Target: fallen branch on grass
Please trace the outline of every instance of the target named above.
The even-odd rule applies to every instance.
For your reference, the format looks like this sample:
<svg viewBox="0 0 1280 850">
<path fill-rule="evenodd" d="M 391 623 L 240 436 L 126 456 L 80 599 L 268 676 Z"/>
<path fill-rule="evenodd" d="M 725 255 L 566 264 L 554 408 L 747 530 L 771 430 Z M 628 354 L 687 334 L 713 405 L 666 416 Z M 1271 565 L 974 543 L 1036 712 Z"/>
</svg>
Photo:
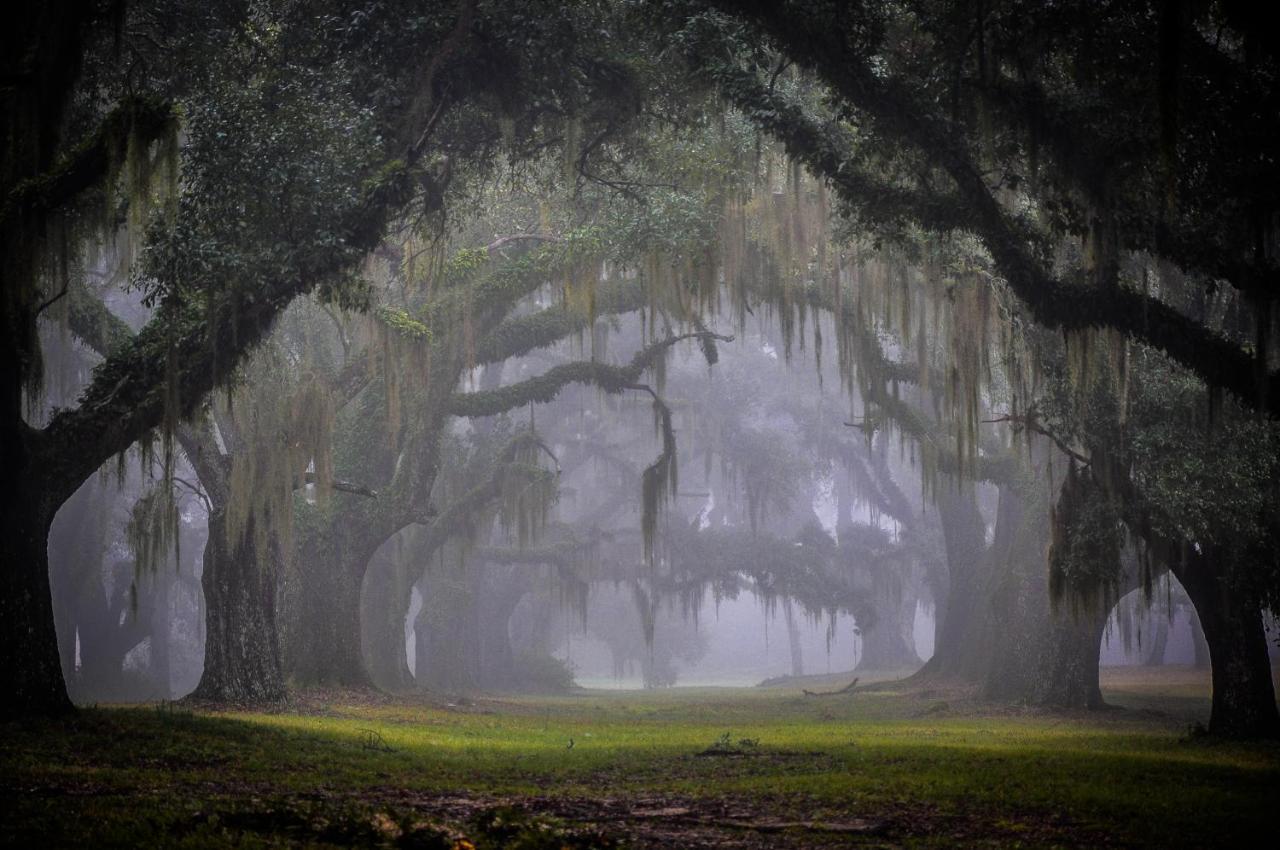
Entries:
<svg viewBox="0 0 1280 850">
<path fill-rule="evenodd" d="M 802 692 L 805 696 L 818 697 L 838 695 L 852 692 L 858 683 L 859 679 L 855 678 L 850 684 L 838 690 L 821 692 L 802 689 Z"/>
</svg>

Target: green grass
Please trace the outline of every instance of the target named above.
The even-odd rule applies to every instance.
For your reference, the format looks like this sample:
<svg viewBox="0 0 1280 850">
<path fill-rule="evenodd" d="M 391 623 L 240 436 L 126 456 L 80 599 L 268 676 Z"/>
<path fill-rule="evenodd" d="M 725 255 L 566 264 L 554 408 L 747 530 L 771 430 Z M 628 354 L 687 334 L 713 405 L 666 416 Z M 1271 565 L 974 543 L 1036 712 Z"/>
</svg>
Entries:
<svg viewBox="0 0 1280 850">
<path fill-rule="evenodd" d="M 313 697 L 300 713 L 194 713 L 145 707 L 86 710 L 70 721 L 5 728 L 0 753 L 3 787 L 0 841 L 28 846 L 354 844 L 449 846 L 463 833 L 480 845 L 542 846 L 476 820 L 478 811 L 513 802 L 563 823 L 536 823 L 525 832 L 555 838 L 551 845 L 600 842 L 600 831 L 575 832 L 585 820 L 599 822 L 606 833 L 632 833 L 642 845 L 648 838 L 627 813 L 656 806 L 685 808 L 689 844 L 720 831 L 750 847 L 855 840 L 894 846 L 983 841 L 993 846 L 1062 845 L 1239 846 L 1270 828 L 1280 792 L 1280 750 L 1270 745 L 1240 745 L 1190 740 L 1181 719 L 1124 710 L 1066 716 L 992 710 L 959 701 L 882 692 L 816 699 L 783 689 L 681 689 L 655 693 L 594 692 L 572 697 L 480 699 L 465 704 Z M 866 834 L 840 834 L 796 826 L 766 833 L 741 823 L 762 817 L 784 822 L 859 823 L 874 827 Z M 459 832 L 445 838 L 412 829 L 419 820 L 452 824 Z M 1110 695 L 1120 703 L 1128 696 L 1149 709 L 1154 696 L 1143 693 Z M 730 754 L 702 755 L 728 732 Z"/>
</svg>

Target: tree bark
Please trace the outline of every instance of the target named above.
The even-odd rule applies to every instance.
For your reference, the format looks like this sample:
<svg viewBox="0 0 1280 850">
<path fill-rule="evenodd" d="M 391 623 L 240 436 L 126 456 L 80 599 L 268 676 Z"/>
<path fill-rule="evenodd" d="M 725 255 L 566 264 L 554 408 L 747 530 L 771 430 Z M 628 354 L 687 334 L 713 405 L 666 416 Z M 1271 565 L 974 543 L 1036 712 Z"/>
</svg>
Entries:
<svg viewBox="0 0 1280 850">
<path fill-rule="evenodd" d="M 1037 679 L 1029 700 L 1034 704 L 1057 708 L 1100 708 L 1104 706 L 1099 681 L 1099 667 L 1100 645 L 1109 612 L 1099 606 L 1074 612 L 1062 610 L 1050 614 L 1051 624 L 1040 639 L 1042 649 Z"/>
<path fill-rule="evenodd" d="M 420 690 L 452 692 L 473 690 L 480 686 L 480 639 L 479 616 L 476 588 L 462 563 L 461 543 L 451 541 L 443 546 L 443 556 L 429 567 L 418 585 L 424 603 L 415 622 L 416 652 L 416 684 Z"/>
<path fill-rule="evenodd" d="M 938 502 L 946 552 L 948 579 L 946 598 L 938 607 L 939 615 L 933 656 L 917 675 L 977 681 L 984 666 L 982 647 L 978 645 L 977 633 L 982 617 L 982 588 L 985 583 L 987 561 L 985 538 L 985 522 L 977 506 L 975 488 L 970 482 L 944 484 Z"/>
<path fill-rule="evenodd" d="M 169 574 L 156 574 L 149 577 L 152 590 L 151 598 L 150 635 L 150 665 L 149 674 L 158 689 L 162 699 L 172 698 L 172 669 L 170 653 L 170 635 L 172 620 L 172 591 L 176 576 Z"/>
<path fill-rule="evenodd" d="M 54 715 L 70 712 L 73 708 L 64 684 L 51 596 L 47 544 L 53 513 L 50 501 L 42 497 L 29 478 L 10 479 L 5 482 L 3 499 L 0 505 L 0 617 L 0 680 L 6 688 L 6 698 L 0 701 L 0 717 L 6 719 L 37 714 Z"/>
<path fill-rule="evenodd" d="M 1104 706 L 1099 685 L 1099 659 L 1101 639 L 1109 611 L 1099 604 L 1076 608 L 1067 603 L 1056 610 L 1050 597 L 1046 556 L 1049 538 L 1048 498 L 1042 486 L 1036 483 L 1028 493 L 1012 486 L 1001 488 L 996 534 L 991 555 L 999 577 L 985 595 L 991 608 L 991 628 L 984 638 L 990 649 L 990 663 L 981 692 L 986 699 L 1056 708 L 1098 708 Z"/>
<path fill-rule="evenodd" d="M 395 692 L 409 691 L 414 688 L 414 673 L 408 666 L 406 626 L 411 604 L 413 582 L 408 565 L 389 545 L 381 548 L 371 560 L 364 578 L 361 603 L 362 617 L 362 645 L 366 666 L 376 687 Z"/>
<path fill-rule="evenodd" d="M 271 552 L 258 552 L 251 520 L 243 538 L 233 545 L 227 542 L 225 510 L 216 507 L 209 517 L 209 537 L 205 549 L 202 582 L 206 603 L 205 667 L 200 683 L 192 696 L 198 699 L 250 704 L 281 702 L 286 696 L 276 628 L 276 559 Z"/>
<path fill-rule="evenodd" d="M 328 534 L 322 534 L 310 540 L 297 554 L 300 577 L 290 596 L 291 612 L 288 633 L 288 670 L 299 682 L 307 684 L 366 688 L 374 686 L 363 661 L 361 639 L 361 591 L 369 556 L 363 551 L 350 559 L 342 558 L 343 548 L 334 549 L 325 544 L 332 542 Z"/>
<path fill-rule="evenodd" d="M 1228 579 L 1212 569 L 1210 558 L 1191 553 L 1171 567 L 1194 605 L 1209 649 L 1212 673 L 1212 705 L 1209 729 L 1211 734 L 1233 738 L 1280 738 L 1280 719 L 1260 609 L 1232 588 Z"/>
<path fill-rule="evenodd" d="M 874 625 L 862 631 L 862 652 L 855 669 L 861 671 L 883 671 L 914 670 L 920 667 L 921 661 L 915 650 L 913 634 L 915 599 L 903 593 L 899 599 L 886 599 L 876 608 L 877 616 Z"/>
</svg>

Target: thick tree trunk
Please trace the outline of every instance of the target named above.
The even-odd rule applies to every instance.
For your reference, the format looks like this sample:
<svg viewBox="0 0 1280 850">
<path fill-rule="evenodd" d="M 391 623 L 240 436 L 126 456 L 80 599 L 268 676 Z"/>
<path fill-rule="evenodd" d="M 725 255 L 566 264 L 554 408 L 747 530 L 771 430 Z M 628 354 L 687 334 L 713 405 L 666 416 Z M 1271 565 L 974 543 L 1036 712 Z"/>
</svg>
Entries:
<svg viewBox="0 0 1280 850">
<path fill-rule="evenodd" d="M 1059 708 L 1100 708 L 1104 706 L 1099 683 L 1099 661 L 1101 640 L 1109 612 L 1098 607 L 1074 612 L 1063 610 L 1045 616 L 1050 618 L 1051 625 L 1040 637 L 1041 655 L 1037 679 L 1029 700 L 1037 705 Z"/>
<path fill-rule="evenodd" d="M 423 599 L 423 606 L 415 622 L 416 652 L 416 682 L 420 689 L 431 691 L 473 691 L 479 684 L 476 676 L 477 640 L 478 631 L 474 601 L 466 577 L 457 573 L 433 575 L 419 585 Z"/>
<path fill-rule="evenodd" d="M 395 692 L 411 690 L 414 686 L 414 675 L 408 664 L 406 626 L 411 607 L 413 581 L 406 564 L 384 546 L 370 561 L 364 580 L 361 600 L 363 657 L 375 686 Z"/>
<path fill-rule="evenodd" d="M 523 568 L 488 566 L 483 571 L 484 581 L 477 597 L 480 607 L 478 613 L 480 683 L 485 688 L 508 689 L 521 686 L 520 673 L 516 665 L 516 656 L 510 636 L 510 622 L 518 605 L 532 586 Z"/>
<path fill-rule="evenodd" d="M 991 662 L 982 689 L 986 699 L 1056 708 L 1097 708 L 1103 705 L 1099 683 L 1099 658 L 1102 635 L 1109 612 L 1100 605 L 1074 608 L 1067 600 L 1057 611 L 1051 603 L 1045 557 L 1049 539 L 1048 495 L 1038 484 L 1028 493 L 1013 487 L 1001 488 L 997 526 L 991 554 L 999 576 L 989 593 L 992 629 L 987 636 Z"/>
<path fill-rule="evenodd" d="M 77 684 L 78 694 L 88 701 L 120 701 L 139 698 L 140 694 L 127 686 L 122 677 L 124 661 L 129 652 L 149 635 L 137 613 L 145 606 L 145 600 L 140 601 L 136 610 L 131 603 L 129 585 L 134 579 L 133 561 L 119 560 L 112 564 L 110 595 L 106 591 L 102 576 L 96 567 L 87 578 L 87 586 L 80 598 L 76 627 L 81 639 L 81 661 Z"/>
<path fill-rule="evenodd" d="M 290 603 L 294 608 L 290 616 L 288 664 L 289 673 L 301 683 L 362 688 L 372 687 L 373 683 L 364 665 L 361 642 L 361 595 L 363 580 L 369 559 L 364 551 L 344 563 L 323 547 L 303 547 L 298 556 L 301 578 L 290 597 Z"/>
<path fill-rule="evenodd" d="M 108 506 L 100 496 L 99 479 L 95 476 L 81 486 L 56 513 L 49 535 L 48 556 L 50 563 L 50 581 L 62 668 L 69 693 L 73 700 L 81 700 L 77 670 L 77 628 L 86 596 L 94 582 L 98 584 L 100 594 L 103 545 L 102 534 L 103 517 L 109 513 Z"/>
<path fill-rule="evenodd" d="M 0 679 L 6 690 L 5 698 L 0 701 L 0 717 L 9 718 L 36 715 L 55 715 L 70 711 L 72 707 L 64 682 L 51 597 L 47 543 L 54 512 L 24 476 L 5 480 L 0 505 L 0 599 Z"/>
<path fill-rule="evenodd" d="M 938 606 L 939 617 L 936 631 L 934 655 L 917 675 L 924 677 L 937 676 L 977 682 L 985 668 L 985 649 L 977 639 L 985 615 L 983 590 L 987 582 L 988 564 L 985 540 L 985 523 L 977 505 L 974 486 L 967 482 L 956 485 L 944 484 L 938 502 L 946 552 L 948 579 L 946 600 Z"/>
<path fill-rule="evenodd" d="M 1209 730 L 1212 734 L 1237 738 L 1280 738 L 1280 720 L 1260 608 L 1235 592 L 1227 581 L 1213 571 L 1207 557 L 1192 556 L 1174 567 L 1173 571 L 1194 605 L 1209 649 L 1212 673 L 1212 706 Z"/>
<path fill-rule="evenodd" d="M 209 519 L 209 537 L 205 549 L 202 582 L 206 603 L 206 634 L 204 671 L 200 683 L 193 694 L 194 698 L 240 703 L 266 703 L 282 701 L 286 695 L 276 629 L 276 578 L 275 559 L 269 552 L 257 553 L 251 521 L 243 538 L 233 547 L 226 540 L 224 511 L 215 508 Z"/>
<path fill-rule="evenodd" d="M 856 669 L 862 671 L 889 671 L 914 670 L 920 667 L 921 661 L 915 650 L 913 633 L 915 600 L 904 595 L 901 599 L 885 599 L 877 608 L 877 618 L 874 625 L 862 631 L 862 651 Z"/>
<path fill-rule="evenodd" d="M 1041 654 L 1040 631 L 1050 612 L 1046 581 L 1036 582 L 1037 572 L 1031 565 L 1036 559 L 1033 539 L 1047 540 L 1047 527 L 1035 528 L 1037 517 L 1014 487 L 1001 486 L 995 529 L 988 557 L 993 579 L 981 597 L 990 612 L 985 630 L 979 633 L 979 642 L 989 663 L 982 678 L 984 698 L 999 702 L 1031 703 L 1036 689 L 1036 677 Z M 1038 573 L 1045 572 L 1041 553 Z"/>
</svg>

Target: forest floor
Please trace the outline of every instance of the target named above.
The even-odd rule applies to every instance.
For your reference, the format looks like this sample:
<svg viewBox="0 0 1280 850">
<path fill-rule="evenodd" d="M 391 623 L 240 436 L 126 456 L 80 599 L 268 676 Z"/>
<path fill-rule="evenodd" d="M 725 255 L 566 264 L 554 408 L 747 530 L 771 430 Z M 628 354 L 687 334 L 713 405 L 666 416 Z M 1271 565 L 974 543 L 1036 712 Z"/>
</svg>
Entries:
<svg viewBox="0 0 1280 850">
<path fill-rule="evenodd" d="M 648 693 L 594 691 L 559 697 L 398 698 L 350 692 L 305 692 L 284 710 L 269 713 L 180 704 L 84 709 L 71 719 L 0 727 L 0 844 L 30 847 L 178 846 L 333 846 L 455 848 L 884 846 L 1270 846 L 1280 794 L 1280 746 L 1220 743 L 1189 732 L 1189 723 L 1208 714 L 1206 675 L 1182 668 L 1104 671 L 1105 696 L 1123 709 L 1073 713 L 1049 713 L 982 705 L 953 690 L 900 692 L 887 685 L 837 696 L 805 697 L 798 688 L 676 689 Z"/>
</svg>

